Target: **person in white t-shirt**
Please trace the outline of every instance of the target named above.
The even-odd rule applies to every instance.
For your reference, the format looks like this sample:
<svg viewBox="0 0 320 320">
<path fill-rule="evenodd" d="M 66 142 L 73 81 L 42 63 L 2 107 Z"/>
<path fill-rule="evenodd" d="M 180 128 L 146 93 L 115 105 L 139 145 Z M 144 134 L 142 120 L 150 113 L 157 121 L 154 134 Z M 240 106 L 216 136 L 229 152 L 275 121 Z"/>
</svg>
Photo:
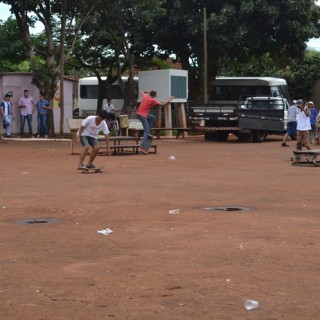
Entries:
<svg viewBox="0 0 320 320">
<path fill-rule="evenodd" d="M 289 147 L 288 143 L 287 145 L 286 143 L 286 139 L 290 136 L 292 140 L 295 139 L 296 139 L 297 131 L 297 118 L 299 111 L 298 107 L 297 106 L 297 100 L 293 100 L 293 104 L 288 108 L 288 114 L 287 112 L 288 119 L 286 132 L 281 145 L 284 147 Z"/>
<path fill-rule="evenodd" d="M 101 110 L 97 116 L 89 116 L 81 122 L 82 124 L 77 134 L 77 143 L 81 143 L 83 150 L 80 155 L 78 169 L 89 168 L 95 168 L 93 162 L 98 153 L 99 149 L 98 141 L 97 139 L 99 132 L 103 132 L 105 137 L 106 145 L 106 149 L 107 155 L 111 155 L 111 151 L 109 147 L 109 130 L 105 120 L 108 114 L 106 110 Z M 91 152 L 88 164 L 85 167 L 83 163 L 87 153 L 88 153 L 90 146 L 94 149 Z"/>
<path fill-rule="evenodd" d="M 297 141 L 296 150 L 302 150 L 302 146 L 305 146 L 307 150 L 311 150 L 310 142 L 309 137 L 309 130 L 311 130 L 310 115 L 310 110 L 307 105 L 304 105 L 304 103 L 302 99 L 301 99 L 297 101 L 297 106 L 299 109 L 299 111 L 297 119 Z"/>
<path fill-rule="evenodd" d="M 109 114 L 110 112 L 114 113 L 115 111 L 115 109 L 112 103 L 112 99 L 107 99 L 107 102 L 103 108 L 103 110 L 106 110 Z"/>
</svg>

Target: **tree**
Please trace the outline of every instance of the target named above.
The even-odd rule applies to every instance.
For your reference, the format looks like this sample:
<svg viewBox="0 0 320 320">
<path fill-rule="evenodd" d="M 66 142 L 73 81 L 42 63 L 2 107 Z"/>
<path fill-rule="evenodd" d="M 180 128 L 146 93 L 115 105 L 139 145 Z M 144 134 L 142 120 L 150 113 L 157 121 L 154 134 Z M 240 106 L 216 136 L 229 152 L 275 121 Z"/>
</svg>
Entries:
<svg viewBox="0 0 320 320">
<path fill-rule="evenodd" d="M 166 0 L 163 6 L 167 13 L 165 18 L 159 18 L 155 25 L 162 25 L 162 32 L 154 32 L 154 41 L 165 54 L 175 54 L 177 59 L 181 61 L 184 68 L 189 70 L 190 78 L 190 88 L 195 90 L 190 92 L 192 98 L 196 100 L 202 96 L 201 90 L 203 63 L 203 33 L 202 14 L 204 6 L 208 14 L 208 54 L 209 58 L 208 71 L 208 80 L 210 83 L 223 68 L 223 61 L 234 61 L 240 64 L 248 62 L 254 57 L 258 59 L 264 54 L 268 53 L 279 67 L 283 68 L 294 58 L 298 58 L 302 56 L 306 46 L 304 42 L 310 38 L 319 36 L 320 26 L 320 9 L 313 0 L 290 1 L 284 0 L 275 1 L 265 0 L 256 1 L 249 0 L 237 1 L 233 0 L 217 1 L 202 0 L 197 1 L 181 0 Z"/>
<path fill-rule="evenodd" d="M 312 92 L 313 88 L 316 83 L 320 78 L 320 52 L 312 50 L 307 50 L 302 58 L 304 59 L 293 61 L 293 63 L 284 70 L 280 70 L 278 73 L 279 76 L 283 77 L 287 80 L 290 93 L 291 97 L 296 98 L 310 99 L 312 96 Z"/>
<path fill-rule="evenodd" d="M 83 28 L 74 55 L 80 65 L 86 68 L 96 75 L 99 81 L 99 95 L 97 107 L 97 112 L 102 106 L 102 101 L 108 88 L 114 81 L 118 80 L 124 99 L 123 111 L 127 114 L 135 102 L 136 90 L 134 80 L 134 68 L 144 59 L 138 59 L 141 57 L 148 59 L 153 56 L 154 50 L 151 31 L 154 29 L 149 27 L 153 22 L 155 16 L 163 15 L 164 13 L 160 6 L 163 1 L 155 0 L 120 0 L 112 2 L 101 2 L 97 8 L 95 13 Z M 128 76 L 128 80 L 124 83 L 121 77 L 125 71 Z M 107 76 L 106 80 L 102 80 L 102 75 Z"/>
<path fill-rule="evenodd" d="M 16 19 L 22 41 L 31 64 L 31 69 L 33 73 L 33 83 L 52 101 L 57 88 L 58 82 L 63 83 L 63 79 L 60 78 L 61 72 L 64 68 L 64 64 L 68 59 L 73 49 L 80 30 L 83 24 L 88 18 L 96 5 L 101 0 L 74 0 L 64 1 L 62 6 L 61 1 L 55 0 L 36 0 L 32 1 L 6 0 L 2 2 L 9 4 Z M 46 37 L 45 52 L 37 52 L 34 47 L 29 29 L 35 19 L 39 21 L 43 24 Z M 60 116 L 62 120 L 60 120 L 60 134 L 63 134 L 64 105 L 60 104 Z M 50 134 L 53 135 L 54 126 L 52 112 L 49 115 L 49 124 Z M 64 47 L 65 33 L 68 33 L 71 39 L 69 48 Z"/>
<path fill-rule="evenodd" d="M 0 51 L 0 72 L 17 71 L 25 71 L 29 69 L 29 64 L 25 63 L 28 57 L 25 52 L 23 44 L 20 39 L 19 35 L 19 31 L 15 19 L 10 18 L 4 22 L 0 22 L 0 44 L 1 42 Z"/>
</svg>

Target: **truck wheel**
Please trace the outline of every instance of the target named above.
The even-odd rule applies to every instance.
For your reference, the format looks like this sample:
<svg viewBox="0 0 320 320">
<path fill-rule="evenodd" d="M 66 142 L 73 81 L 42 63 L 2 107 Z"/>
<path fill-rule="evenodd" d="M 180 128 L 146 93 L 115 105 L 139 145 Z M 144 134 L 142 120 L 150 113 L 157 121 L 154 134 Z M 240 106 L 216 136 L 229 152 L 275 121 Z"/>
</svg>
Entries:
<svg viewBox="0 0 320 320">
<path fill-rule="evenodd" d="M 205 132 L 204 135 L 205 140 L 208 141 L 214 141 L 213 133 L 214 134 L 213 132 Z"/>
<path fill-rule="evenodd" d="M 227 132 L 205 132 L 205 140 L 208 141 L 215 141 L 219 142 L 226 141 L 228 138 L 229 133 Z"/>
<path fill-rule="evenodd" d="M 222 141 L 220 142 L 225 141 L 228 139 L 229 133 L 230 132 L 218 132 L 217 135 L 217 140 L 215 141 Z"/>
<path fill-rule="evenodd" d="M 267 134 L 265 131 L 261 130 L 254 130 L 252 134 L 253 138 L 253 142 L 261 142 L 265 141 Z"/>
<path fill-rule="evenodd" d="M 252 133 L 238 133 L 237 136 L 238 136 L 238 140 L 242 142 L 251 142 L 253 138 L 253 137 Z"/>
</svg>

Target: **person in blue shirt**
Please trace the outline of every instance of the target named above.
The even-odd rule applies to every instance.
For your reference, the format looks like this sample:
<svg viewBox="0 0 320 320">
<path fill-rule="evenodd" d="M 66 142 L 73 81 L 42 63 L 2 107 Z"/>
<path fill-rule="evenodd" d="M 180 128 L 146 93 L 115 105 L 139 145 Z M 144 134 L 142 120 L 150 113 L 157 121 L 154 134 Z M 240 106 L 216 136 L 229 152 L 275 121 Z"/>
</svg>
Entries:
<svg viewBox="0 0 320 320">
<path fill-rule="evenodd" d="M 36 105 L 37 111 L 37 137 L 40 138 L 42 130 L 43 130 L 45 134 L 45 138 L 48 138 L 48 129 L 47 116 L 48 110 L 50 110 L 52 109 L 49 104 L 49 102 L 45 99 L 43 94 L 40 94 L 39 99 L 39 100 Z"/>
<path fill-rule="evenodd" d="M 3 128 L 5 129 L 6 133 L 6 137 L 9 138 L 11 137 L 11 124 L 14 117 L 13 118 L 12 108 L 12 104 L 10 100 L 11 98 L 10 92 L 5 95 L 5 100 L 1 102 L 0 114 L 3 118 Z"/>
<path fill-rule="evenodd" d="M 311 129 L 309 132 L 309 136 L 310 142 L 311 144 L 316 142 L 317 134 L 317 123 L 318 111 L 315 107 L 313 101 L 309 101 L 308 103 L 308 107 L 310 110 L 310 119 Z"/>
</svg>

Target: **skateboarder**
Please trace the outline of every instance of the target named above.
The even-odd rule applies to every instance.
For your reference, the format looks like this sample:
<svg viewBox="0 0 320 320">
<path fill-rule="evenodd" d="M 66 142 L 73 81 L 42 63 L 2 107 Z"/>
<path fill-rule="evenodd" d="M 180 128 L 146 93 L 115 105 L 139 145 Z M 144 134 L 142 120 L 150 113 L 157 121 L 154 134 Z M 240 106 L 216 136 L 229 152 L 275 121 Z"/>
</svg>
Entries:
<svg viewBox="0 0 320 320">
<path fill-rule="evenodd" d="M 143 126 L 144 132 L 143 138 L 139 148 L 138 151 L 141 153 L 147 154 L 148 150 L 146 149 L 146 145 L 151 129 L 154 124 L 156 120 L 155 116 L 149 113 L 151 108 L 154 106 L 158 105 L 163 106 L 167 104 L 175 98 L 173 96 L 169 98 L 166 102 L 160 102 L 156 99 L 157 93 L 155 90 L 151 90 L 148 96 L 144 91 L 141 91 L 140 93 L 142 97 L 142 100 L 140 105 L 136 113 L 138 118 L 141 122 Z"/>
<path fill-rule="evenodd" d="M 77 143 L 81 143 L 83 147 L 83 151 L 81 152 L 79 162 L 78 169 L 89 168 L 96 168 L 93 162 L 98 153 L 99 149 L 98 142 L 97 138 L 100 131 L 104 132 L 106 144 L 106 149 L 107 155 L 111 155 L 111 151 L 109 147 L 109 130 L 105 121 L 108 114 L 106 110 L 101 110 L 97 116 L 89 116 L 82 121 L 82 124 L 77 134 Z M 91 152 L 88 164 L 85 167 L 83 163 L 87 153 L 88 153 L 90 146 L 94 149 Z"/>
</svg>

